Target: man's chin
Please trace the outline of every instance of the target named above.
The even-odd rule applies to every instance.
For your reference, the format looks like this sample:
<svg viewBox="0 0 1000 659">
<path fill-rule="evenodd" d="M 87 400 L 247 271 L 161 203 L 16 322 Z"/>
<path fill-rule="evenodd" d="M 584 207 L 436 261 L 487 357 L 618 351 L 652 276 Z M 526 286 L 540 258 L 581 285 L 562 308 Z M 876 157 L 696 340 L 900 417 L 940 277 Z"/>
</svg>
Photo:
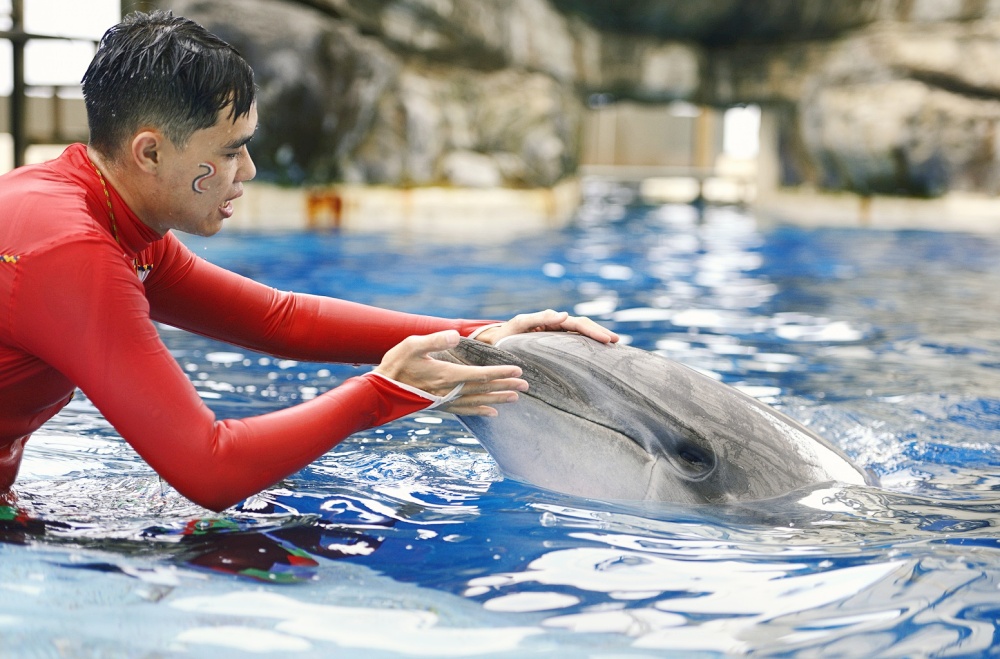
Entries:
<svg viewBox="0 0 1000 659">
<path fill-rule="evenodd" d="M 222 229 L 223 225 L 222 220 L 210 220 L 199 226 L 186 228 L 182 232 L 202 237 L 210 237 L 218 233 Z"/>
</svg>

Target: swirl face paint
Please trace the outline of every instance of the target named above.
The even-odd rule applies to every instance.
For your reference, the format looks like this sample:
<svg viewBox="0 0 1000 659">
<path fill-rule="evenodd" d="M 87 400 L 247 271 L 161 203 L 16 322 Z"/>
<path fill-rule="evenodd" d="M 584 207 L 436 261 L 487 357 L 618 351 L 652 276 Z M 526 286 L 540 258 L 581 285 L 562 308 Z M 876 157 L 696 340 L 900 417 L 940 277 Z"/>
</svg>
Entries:
<svg viewBox="0 0 1000 659">
<path fill-rule="evenodd" d="M 206 171 L 192 180 L 192 188 L 194 192 L 200 194 L 206 192 L 206 188 L 202 187 L 204 182 L 216 174 L 216 167 L 211 162 L 199 163 L 199 167 Z"/>
</svg>

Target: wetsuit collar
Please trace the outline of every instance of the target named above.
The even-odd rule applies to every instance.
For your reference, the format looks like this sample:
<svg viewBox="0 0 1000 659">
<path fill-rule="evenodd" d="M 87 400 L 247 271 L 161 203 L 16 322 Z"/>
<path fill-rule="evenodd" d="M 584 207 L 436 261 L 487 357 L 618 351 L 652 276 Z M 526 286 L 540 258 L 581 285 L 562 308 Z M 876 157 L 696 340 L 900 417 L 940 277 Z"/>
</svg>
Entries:
<svg viewBox="0 0 1000 659">
<path fill-rule="evenodd" d="M 88 205 L 98 222 L 111 234 L 111 218 L 107 205 L 107 198 L 99 176 L 88 156 L 86 144 L 74 144 L 67 148 L 57 161 L 63 170 L 86 188 Z M 128 257 L 133 258 L 150 244 L 162 237 L 144 224 L 127 205 L 110 183 L 105 179 L 117 228 L 118 242 Z"/>
</svg>

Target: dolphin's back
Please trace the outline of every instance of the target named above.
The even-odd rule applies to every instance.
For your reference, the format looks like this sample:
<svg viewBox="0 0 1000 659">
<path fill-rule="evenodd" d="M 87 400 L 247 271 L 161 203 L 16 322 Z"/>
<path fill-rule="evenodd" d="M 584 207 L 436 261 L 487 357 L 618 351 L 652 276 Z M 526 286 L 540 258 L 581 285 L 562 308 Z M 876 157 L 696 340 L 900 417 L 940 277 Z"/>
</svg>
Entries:
<svg viewBox="0 0 1000 659">
<path fill-rule="evenodd" d="M 831 444 L 787 416 L 733 388 L 663 356 L 626 346 L 602 344 L 572 333 L 534 333 L 510 336 L 497 347 L 465 339 L 451 353 L 459 362 L 478 364 L 517 364 L 531 387 L 519 402 L 503 407 L 498 418 L 467 417 L 462 419 L 508 475 L 552 489 L 596 498 L 668 500 L 700 503 L 756 500 L 780 495 L 798 488 L 825 482 L 872 483 L 871 478 Z"/>
</svg>

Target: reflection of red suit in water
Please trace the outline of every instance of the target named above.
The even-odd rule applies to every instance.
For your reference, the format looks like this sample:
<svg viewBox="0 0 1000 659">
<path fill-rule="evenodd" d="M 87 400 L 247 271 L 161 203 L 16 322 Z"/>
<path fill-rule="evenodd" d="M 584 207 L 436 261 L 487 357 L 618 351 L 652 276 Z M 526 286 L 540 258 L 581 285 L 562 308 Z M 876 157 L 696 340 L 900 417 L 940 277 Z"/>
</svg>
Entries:
<svg viewBox="0 0 1000 659">
<path fill-rule="evenodd" d="M 109 187 L 120 246 L 112 235 L 105 193 L 83 145 L 73 145 L 54 162 L 18 169 L 0 178 L 0 396 L 0 493 L 13 484 L 27 437 L 62 408 L 78 386 L 137 452 L 180 493 L 207 508 L 222 509 L 304 467 L 351 433 L 383 423 L 428 406 L 430 401 L 371 374 L 357 377 L 312 400 L 290 408 L 252 418 L 217 421 L 159 337 L 153 320 L 284 358 L 308 361 L 378 363 L 386 351 L 407 336 L 454 328 L 467 335 L 483 322 L 455 321 L 382 310 L 340 300 L 277 291 L 198 259 L 170 233 L 161 238 L 144 225 Z M 136 272 L 150 265 L 141 282 Z"/>
</svg>

